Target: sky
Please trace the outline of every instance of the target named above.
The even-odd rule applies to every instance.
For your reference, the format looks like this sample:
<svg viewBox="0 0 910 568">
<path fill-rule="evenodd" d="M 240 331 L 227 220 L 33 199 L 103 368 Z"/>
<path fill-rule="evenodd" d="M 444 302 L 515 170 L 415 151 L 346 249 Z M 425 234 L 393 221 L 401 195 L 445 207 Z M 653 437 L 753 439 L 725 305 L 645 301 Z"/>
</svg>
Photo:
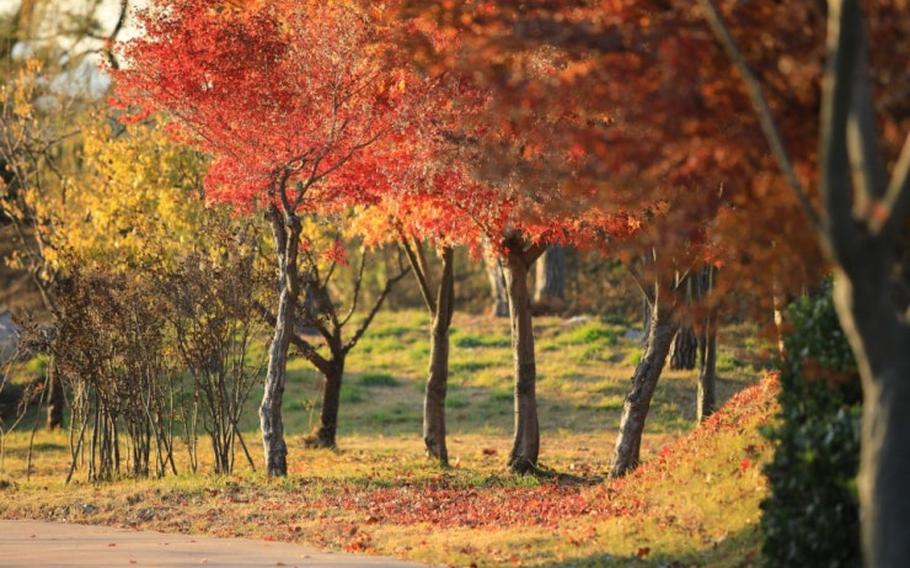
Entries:
<svg viewBox="0 0 910 568">
<path fill-rule="evenodd" d="M 54 83 L 57 90 L 74 94 L 88 92 L 99 97 L 106 92 L 110 79 L 98 68 L 99 56 L 91 55 L 83 59 L 76 68 L 55 78 Z M 94 3 L 90 0 L 39 0 L 36 16 L 41 18 L 41 27 L 36 35 L 40 37 L 54 36 L 53 30 L 62 23 L 64 16 L 68 14 L 87 15 Z M 101 0 L 93 14 L 100 26 L 102 35 L 107 35 L 114 27 L 120 12 L 120 0 Z M 129 0 L 129 12 L 124 26 L 117 39 L 126 40 L 140 33 L 135 15 L 137 10 L 145 6 L 148 0 Z M 101 42 L 90 38 L 80 38 L 78 45 L 74 45 L 72 39 L 60 38 L 56 40 L 63 48 L 75 47 L 73 53 L 81 53 L 93 50 L 100 46 Z M 0 0 L 0 14 L 9 14 L 15 12 L 21 4 L 21 0 Z M 20 43 L 13 51 L 14 56 L 26 56 L 29 50 L 28 45 Z"/>
</svg>

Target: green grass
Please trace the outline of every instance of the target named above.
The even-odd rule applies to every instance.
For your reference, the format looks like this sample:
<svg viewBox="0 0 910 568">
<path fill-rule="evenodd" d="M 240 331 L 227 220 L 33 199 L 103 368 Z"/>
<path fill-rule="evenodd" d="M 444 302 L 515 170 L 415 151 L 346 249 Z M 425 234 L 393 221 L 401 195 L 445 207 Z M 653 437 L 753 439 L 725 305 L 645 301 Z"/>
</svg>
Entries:
<svg viewBox="0 0 910 568">
<path fill-rule="evenodd" d="M 393 387 L 401 385 L 399 381 L 389 373 L 377 372 L 368 372 L 360 375 L 359 382 L 363 387 Z"/>
<path fill-rule="evenodd" d="M 305 450 L 301 440 L 317 418 L 324 379 L 304 360 L 296 356 L 289 362 L 284 415 L 291 473 L 287 481 L 266 483 L 262 474 L 256 403 L 262 391 L 254 389 L 241 426 L 258 468 L 252 473 L 241 454 L 234 477 L 188 476 L 181 443 L 175 451 L 181 475 L 160 480 L 131 480 L 95 487 L 82 481 L 85 470 L 79 469 L 74 485 L 63 487 L 68 455 L 66 434 L 39 433 L 32 480 L 27 482 L 23 462 L 28 440 L 26 431 L 8 437 L 1 479 L 14 484 L 0 491 L 0 516 L 46 516 L 79 522 L 133 524 L 171 531 L 258 537 L 266 535 L 339 550 L 354 542 L 353 527 L 378 553 L 453 565 L 507 565 L 515 563 L 546 566 L 643 565 L 737 565 L 756 544 L 757 503 L 763 489 L 759 476 L 735 477 L 744 447 L 759 444 L 751 432 L 728 435 L 716 448 L 679 467 L 685 475 L 635 488 L 660 516 L 622 518 L 566 518 L 557 528 L 513 525 L 482 527 L 412 524 L 396 521 L 367 522 L 373 512 L 357 509 L 369 491 L 384 489 L 403 492 L 399 498 L 420 508 L 427 498 L 422 487 L 467 491 L 457 502 L 482 494 L 494 499 L 504 492 L 548 487 L 548 481 L 508 475 L 503 465 L 510 449 L 513 424 L 513 369 L 508 320 L 455 314 L 451 345 L 447 422 L 451 470 L 442 471 L 424 457 L 421 435 L 422 400 L 429 358 L 428 317 L 424 311 L 382 313 L 348 358 L 341 394 L 338 450 Z M 558 317 L 535 318 L 542 464 L 593 482 L 607 472 L 623 401 L 641 351 L 639 341 L 626 339 L 622 320 L 592 321 L 569 327 Z M 653 461 L 661 448 L 693 430 L 695 414 L 695 371 L 666 371 L 657 388 L 642 445 L 643 460 Z M 719 340 L 719 404 L 757 379 L 741 347 L 750 330 L 735 327 Z M 163 512 L 152 521 L 137 520 L 137 510 L 151 506 Z M 72 504 L 90 502 L 99 508 L 93 517 L 85 517 Z M 209 469 L 207 439 L 200 438 L 201 471 Z M 647 558 L 632 560 L 640 546 L 652 549 Z M 704 471 L 723 471 L 723 477 L 706 479 Z M 682 520 L 667 525 L 671 514 Z M 350 493 L 350 501 L 332 501 Z"/>
</svg>

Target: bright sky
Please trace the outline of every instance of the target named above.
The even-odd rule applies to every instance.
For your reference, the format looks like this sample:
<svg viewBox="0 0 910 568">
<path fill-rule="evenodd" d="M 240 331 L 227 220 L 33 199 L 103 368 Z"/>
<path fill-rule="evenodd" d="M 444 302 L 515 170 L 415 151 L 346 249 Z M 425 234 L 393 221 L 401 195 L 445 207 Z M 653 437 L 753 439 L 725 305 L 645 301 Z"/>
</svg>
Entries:
<svg viewBox="0 0 910 568">
<path fill-rule="evenodd" d="M 55 90 L 74 94 L 88 92 L 100 97 L 106 90 L 109 84 L 109 78 L 98 69 L 98 56 L 93 55 L 82 60 L 79 66 L 70 71 L 57 76 L 54 81 Z M 77 14 L 85 16 L 95 2 L 91 0 L 37 0 L 38 4 L 36 16 L 41 18 L 41 27 L 36 36 L 53 36 L 52 30 L 60 25 L 62 18 L 68 14 Z M 101 32 L 106 35 L 113 29 L 120 12 L 120 0 L 101 0 L 93 15 L 101 26 Z M 147 4 L 147 0 L 129 0 L 129 14 L 117 39 L 126 40 L 138 33 L 135 15 L 136 11 Z M 97 48 L 100 41 L 84 37 L 73 52 L 82 53 Z M 13 12 L 21 5 L 21 0 L 0 0 L 0 13 L 8 14 Z M 13 53 L 20 50 L 23 55 L 29 51 L 25 45 L 20 45 Z"/>
</svg>

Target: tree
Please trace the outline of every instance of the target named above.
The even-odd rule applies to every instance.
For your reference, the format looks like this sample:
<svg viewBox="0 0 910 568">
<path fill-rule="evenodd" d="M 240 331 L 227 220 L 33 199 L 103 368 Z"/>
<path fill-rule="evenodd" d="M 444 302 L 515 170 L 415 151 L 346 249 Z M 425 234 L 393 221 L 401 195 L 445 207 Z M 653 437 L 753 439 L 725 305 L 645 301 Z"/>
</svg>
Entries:
<svg viewBox="0 0 910 568">
<path fill-rule="evenodd" d="M 213 158 L 205 182 L 208 199 L 235 203 L 244 211 L 262 210 L 271 226 L 275 244 L 278 296 L 260 419 L 268 475 L 281 477 L 287 473 L 286 448 L 281 410 L 289 345 L 294 337 L 303 284 L 314 279 L 314 267 L 306 254 L 301 258 L 303 215 L 331 212 L 360 201 L 372 191 L 381 191 L 384 180 L 375 174 L 381 163 L 405 157 L 407 118 L 422 97 L 424 81 L 412 73 L 394 52 L 390 29 L 382 23 L 382 7 L 366 8 L 357 3 L 293 2 L 289 0 L 249 3 L 240 6 L 211 0 L 184 0 L 154 3 L 143 17 L 147 35 L 124 44 L 120 50 L 128 63 L 116 73 L 123 102 L 136 105 L 138 114 L 160 109 L 173 119 L 177 132 Z"/>
<path fill-rule="evenodd" d="M 880 146 L 872 86 L 869 79 L 867 31 L 859 2 L 852 0 L 832 0 L 828 6 L 828 62 L 822 84 L 823 98 L 819 139 L 820 150 L 819 177 L 823 216 L 813 207 L 796 175 L 760 85 L 712 2 L 700 0 L 708 21 L 744 80 L 781 170 L 787 174 L 789 184 L 817 231 L 817 237 L 835 267 L 835 301 L 839 318 L 855 355 L 863 383 L 864 398 L 859 487 L 864 557 L 869 566 L 902 566 L 910 562 L 910 542 L 905 538 L 910 521 L 910 500 L 902 486 L 910 474 L 910 453 L 906 436 L 910 421 L 905 410 L 910 400 L 910 356 L 907 349 L 910 330 L 906 318 L 906 296 L 899 291 L 906 285 L 906 224 L 910 198 L 910 135 L 905 142 L 889 178 Z"/>
<path fill-rule="evenodd" d="M 565 307 L 566 297 L 566 258 L 567 252 L 565 248 L 558 245 L 547 247 L 536 265 L 534 299 L 537 309 L 546 312 L 557 312 Z"/>
</svg>

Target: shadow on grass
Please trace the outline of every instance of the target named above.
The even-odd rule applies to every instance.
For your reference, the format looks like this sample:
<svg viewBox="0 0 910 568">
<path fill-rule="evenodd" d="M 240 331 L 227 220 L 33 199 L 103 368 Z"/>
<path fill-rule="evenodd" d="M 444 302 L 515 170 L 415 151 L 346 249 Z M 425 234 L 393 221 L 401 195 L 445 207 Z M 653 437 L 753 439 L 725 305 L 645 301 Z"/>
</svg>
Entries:
<svg viewBox="0 0 910 568">
<path fill-rule="evenodd" d="M 552 568 L 569 566 L 580 568 L 634 566 L 643 567 L 680 568 L 696 566 L 725 567 L 731 568 L 736 567 L 745 568 L 761 565 L 761 538 L 758 525 L 752 523 L 719 542 L 715 542 L 699 549 L 691 550 L 683 550 L 673 553 L 652 553 L 645 543 L 636 554 L 623 556 L 606 553 L 601 553 L 580 557 L 568 557 L 556 563 L 543 564 L 543 568 Z"/>
</svg>

